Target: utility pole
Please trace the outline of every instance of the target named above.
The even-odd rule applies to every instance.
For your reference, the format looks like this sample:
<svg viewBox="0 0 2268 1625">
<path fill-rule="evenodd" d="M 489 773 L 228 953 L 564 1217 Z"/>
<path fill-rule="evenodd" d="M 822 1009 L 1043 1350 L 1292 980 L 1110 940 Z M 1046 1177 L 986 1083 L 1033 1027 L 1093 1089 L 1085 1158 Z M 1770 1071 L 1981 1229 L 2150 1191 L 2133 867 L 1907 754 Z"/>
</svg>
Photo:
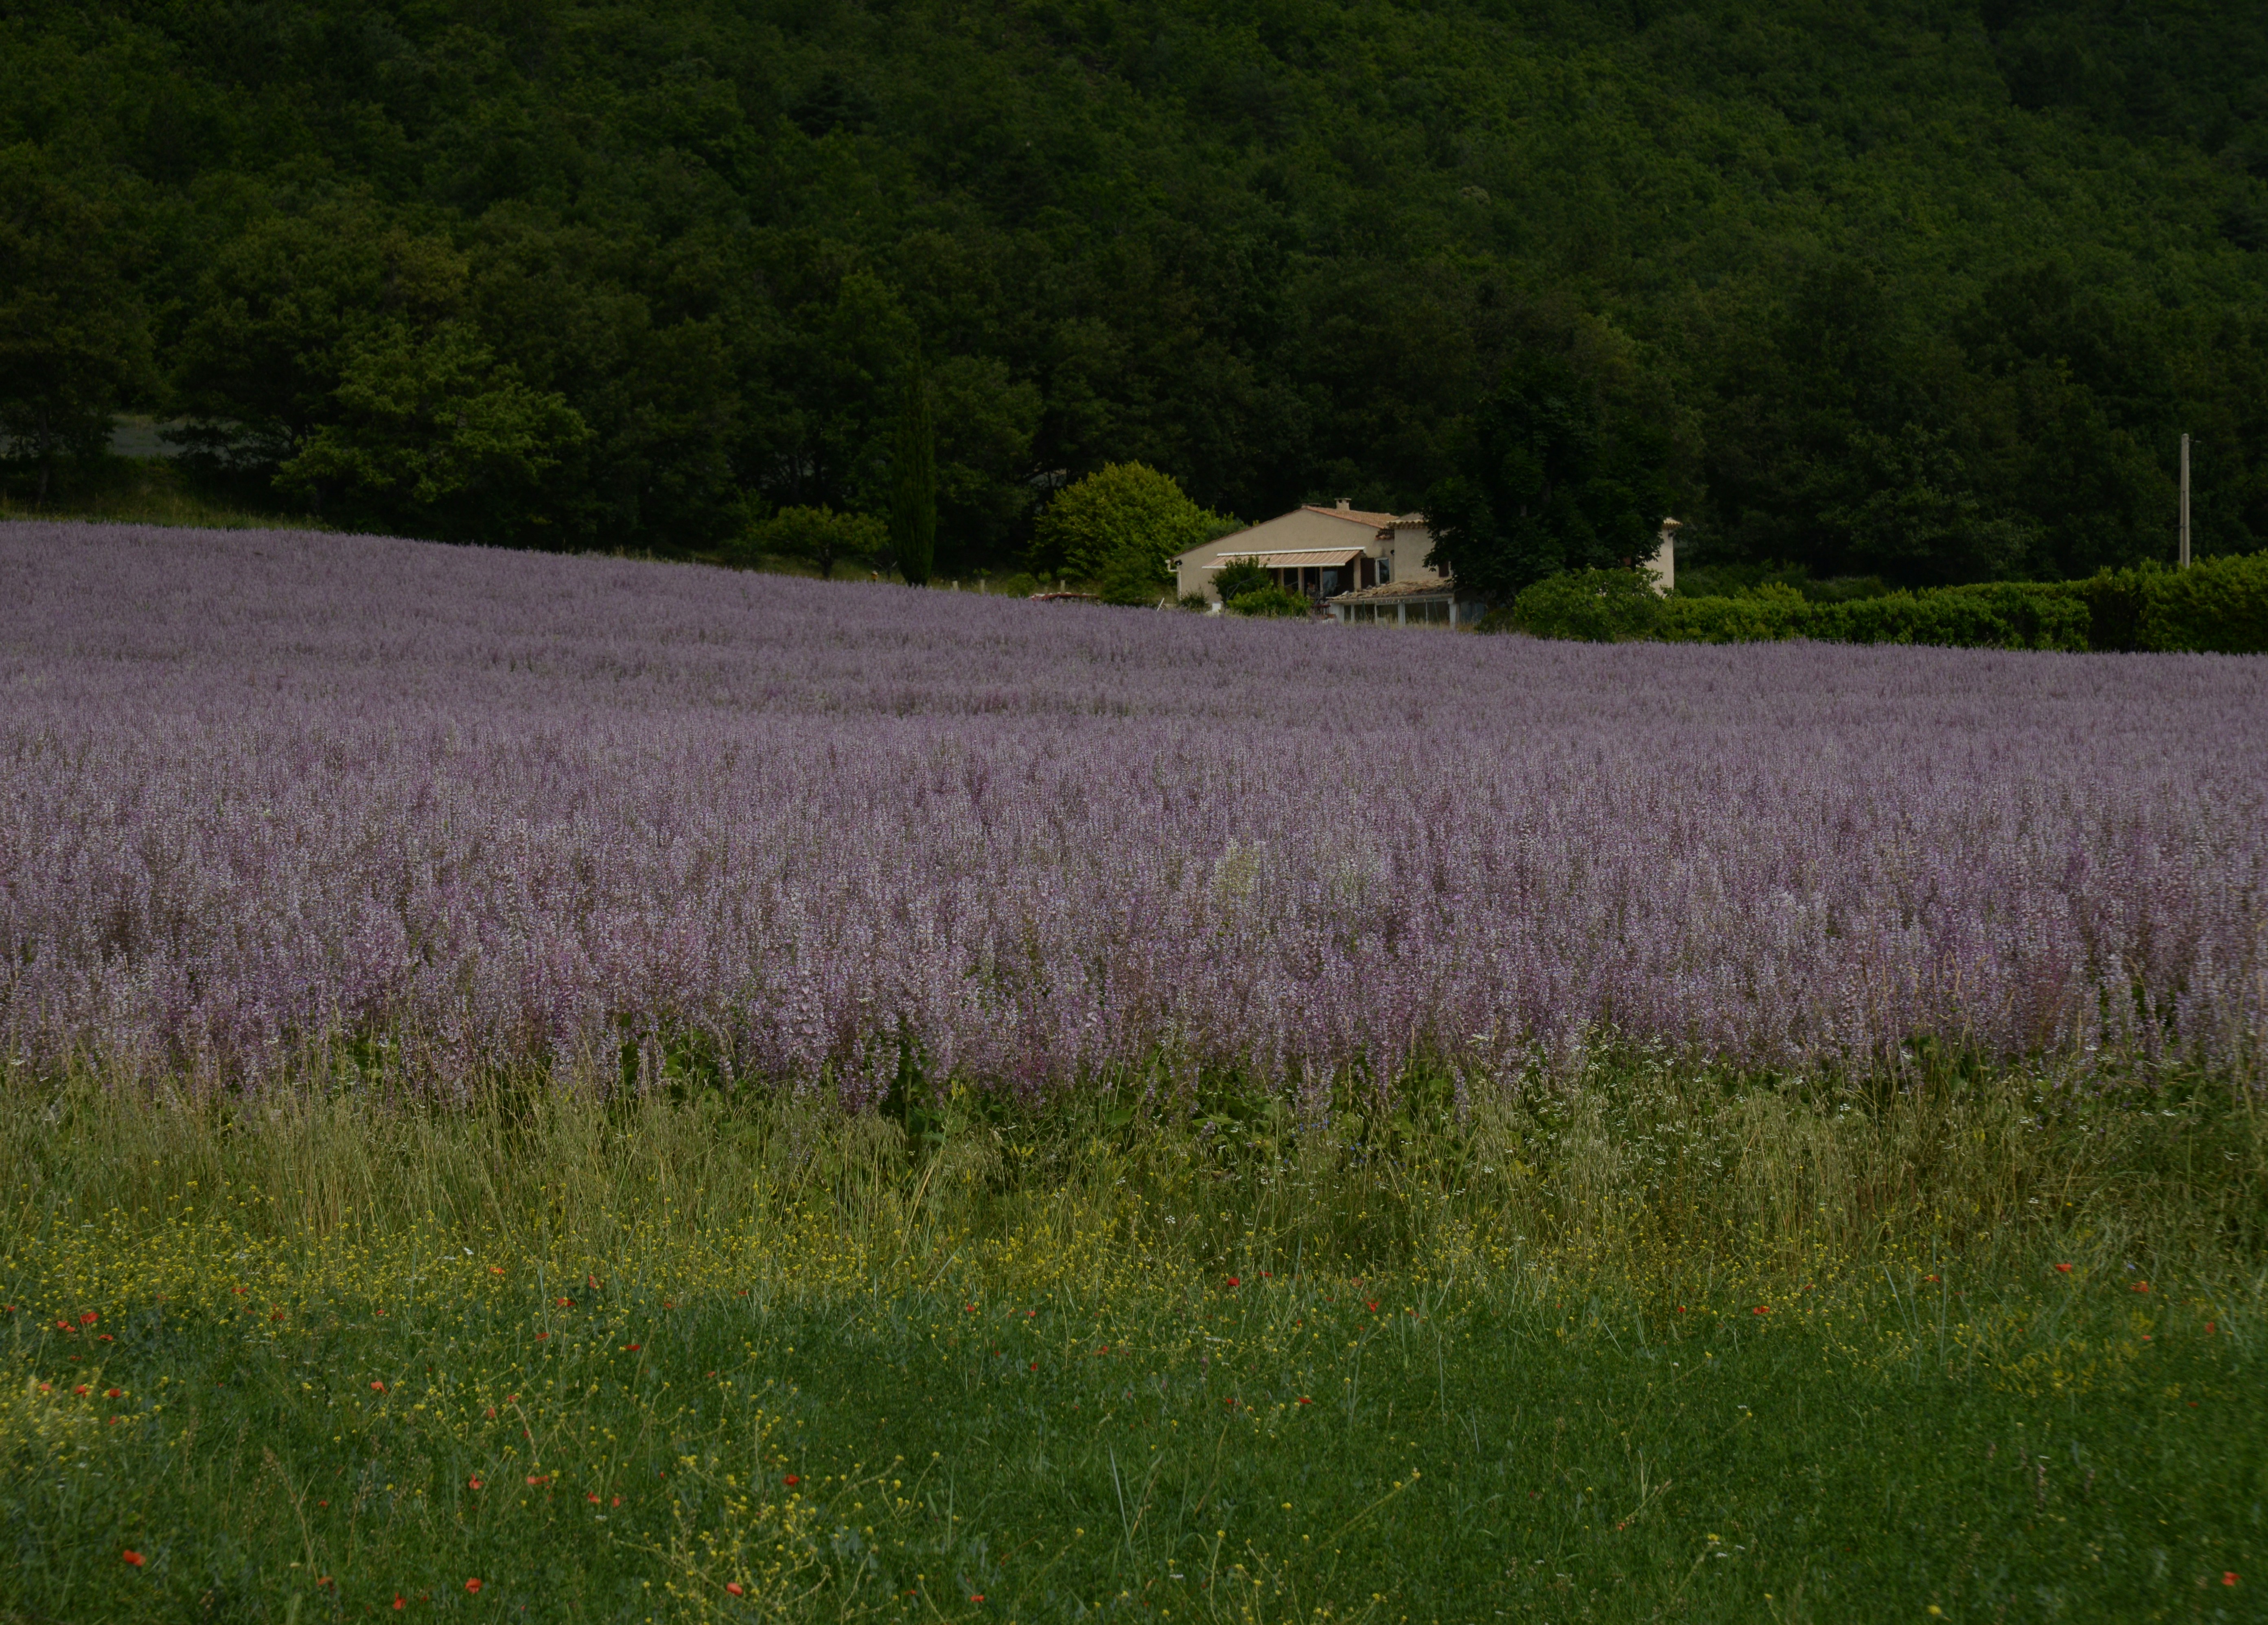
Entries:
<svg viewBox="0 0 2268 1625">
<path fill-rule="evenodd" d="M 2185 432 L 2181 438 L 2180 462 L 2179 532 L 2179 569 L 2185 570 L 2190 567 L 2191 548 L 2191 436 Z"/>
</svg>

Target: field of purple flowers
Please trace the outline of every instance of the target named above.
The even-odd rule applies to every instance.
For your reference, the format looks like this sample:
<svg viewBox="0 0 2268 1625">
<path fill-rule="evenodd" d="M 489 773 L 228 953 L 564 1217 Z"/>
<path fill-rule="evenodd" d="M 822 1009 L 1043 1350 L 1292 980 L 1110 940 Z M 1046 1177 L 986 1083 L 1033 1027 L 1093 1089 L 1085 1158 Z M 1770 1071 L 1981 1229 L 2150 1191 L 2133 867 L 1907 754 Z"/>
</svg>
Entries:
<svg viewBox="0 0 2268 1625">
<path fill-rule="evenodd" d="M 1874 1066 L 1929 1037 L 1999 1059 L 2042 1054 L 2110 1067 L 2187 1059 L 2251 1072 L 2268 1047 L 2268 660 L 1822 646 L 1612 646 L 1220 620 L 342 536 L 18 524 L 0 533 L 0 1042 L 18 1069 L 80 1064 L 254 1086 L 349 1064 L 451 1092 L 513 1065 L 605 1080 L 685 1067 L 872 1102 L 911 1058 L 925 1077 L 1012 1089 L 1179 1087 L 1213 1068 L 1297 1089 L 1394 1077 L 1418 1055 L 1484 1078 L 1608 1030 L 1746 1066 Z"/>
</svg>

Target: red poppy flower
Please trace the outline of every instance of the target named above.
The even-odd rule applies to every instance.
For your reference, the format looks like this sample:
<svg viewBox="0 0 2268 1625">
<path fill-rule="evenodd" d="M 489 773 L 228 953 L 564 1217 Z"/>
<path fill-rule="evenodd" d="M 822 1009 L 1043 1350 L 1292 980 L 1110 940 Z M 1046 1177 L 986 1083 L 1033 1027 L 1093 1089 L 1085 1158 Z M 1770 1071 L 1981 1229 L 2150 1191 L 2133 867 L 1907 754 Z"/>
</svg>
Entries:
<svg viewBox="0 0 2268 1625">
<path fill-rule="evenodd" d="M 146 1561 L 144 1555 L 131 1549 L 122 1552 L 122 1561 L 128 1564 L 137 1568 L 144 1565 Z"/>
<path fill-rule="evenodd" d="M 55 1323 L 57 1328 L 67 1333 L 74 1333 L 76 1329 L 68 1320 L 58 1320 Z"/>
<path fill-rule="evenodd" d="M 586 1493 L 586 1500 L 593 1504 L 601 1504 L 600 1497 L 594 1493 Z"/>
<path fill-rule="evenodd" d="M 475 1475 L 468 1479 L 468 1488 L 476 1491 L 481 1489 L 484 1487 L 482 1479 Z"/>
<path fill-rule="evenodd" d="M 612 1498 L 611 1506 L 618 1509 L 622 1504 L 622 1498 L 617 1495 Z"/>
<path fill-rule="evenodd" d="M 1924 1279 L 1926 1283 L 1934 1283 L 1939 1282 L 1940 1276 L 1934 1274 L 1925 1275 Z"/>
<path fill-rule="evenodd" d="M 382 1380 L 373 1379 L 370 1385 L 372 1391 L 381 1393 L 385 1393 L 385 1386 Z"/>
<path fill-rule="evenodd" d="M 114 1399 L 124 1397 L 124 1391 L 115 1387 L 106 1390 L 104 1398 Z"/>
<path fill-rule="evenodd" d="M 1241 1277 L 1232 1276 L 1226 1278 L 1226 1285 L 1231 1288 L 1235 1288 L 1241 1285 Z"/>
<path fill-rule="evenodd" d="M 496 1419 L 497 1413 L 496 1408 L 492 1406 L 486 1408 L 485 1415 L 488 1419 Z"/>
<path fill-rule="evenodd" d="M 743 1587 L 737 1582 L 727 1582 L 725 1588 L 729 1594 L 737 1597 L 744 1595 Z"/>
<path fill-rule="evenodd" d="M 562 1297 L 556 1299 L 556 1306 L 562 1307 L 573 1307 L 573 1300 Z"/>
<path fill-rule="evenodd" d="M 666 1310 L 671 1310 L 674 1308 L 674 1303 L 666 1299 L 661 1306 Z"/>
<path fill-rule="evenodd" d="M 1379 1305 L 1378 1301 L 1371 1300 L 1366 1302 L 1366 1307 L 1368 1311 L 1374 1313 L 1378 1311 Z"/>
<path fill-rule="evenodd" d="M 398 1593 L 393 1602 L 392 1606 L 394 1610 L 399 1611 L 403 1610 L 406 1607 L 405 1599 Z"/>
<path fill-rule="evenodd" d="M 2215 1330 L 2215 1325 L 2212 1322 L 2207 1322 L 2204 1329 L 2207 1335 L 2213 1335 Z"/>
<path fill-rule="evenodd" d="M 320 1576 L 316 1582 L 319 1587 L 327 1587 L 333 1584 L 331 1577 L 326 1576 Z"/>
<path fill-rule="evenodd" d="M 466 1582 L 465 1590 L 470 1593 L 477 1593 L 482 1589 L 482 1582 L 477 1577 L 471 1577 Z"/>
<path fill-rule="evenodd" d="M 43 1393 L 52 1392 L 52 1385 L 43 1382 L 39 1385 L 39 1391 Z"/>
<path fill-rule="evenodd" d="M 549 1334 L 545 1331 L 540 1331 L 535 1334 L 535 1337 L 537 1341 L 548 1340 Z"/>
<path fill-rule="evenodd" d="M 970 1595 L 969 1601 L 973 1604 L 982 1604 L 985 1599 L 983 1593 Z"/>
<path fill-rule="evenodd" d="M 500 1276 L 505 1273 L 502 1266 L 490 1266 L 490 1272 L 493 1275 Z"/>
<path fill-rule="evenodd" d="M 2067 1262 L 2058 1262 L 2054 1267 L 2058 1273 L 2070 1274 L 2073 1268 L 2073 1265 Z"/>
<path fill-rule="evenodd" d="M 643 1345 L 637 1343 L 625 1345 L 625 1351 L 637 1352 L 641 1350 Z"/>
<path fill-rule="evenodd" d="M 80 1323 L 84 1326 L 90 1326 L 98 1322 L 99 1317 L 97 1312 L 90 1311 L 83 1313 L 80 1317 Z"/>
<path fill-rule="evenodd" d="M 2232 1587 L 2237 1585 L 2239 1577 L 2235 1571 L 2224 1571 L 2222 1577 L 2222 1584 L 2226 1586 Z"/>
<path fill-rule="evenodd" d="M 241 1286 L 232 1287 L 232 1291 L 236 1295 L 248 1295 L 248 1289 Z"/>
<path fill-rule="evenodd" d="M 793 1474 L 786 1474 L 783 1481 L 785 1485 L 792 1487 L 798 1485 L 800 1481 L 799 1475 Z"/>
<path fill-rule="evenodd" d="M 99 1340 L 107 1342 L 114 1341 L 110 1335 L 106 1334 L 99 1335 Z"/>
<path fill-rule="evenodd" d="M 1768 1315 L 1771 1312 L 1769 1305 L 1756 1305 L 1752 1311 L 1754 1314 L 1760 1316 Z"/>
<path fill-rule="evenodd" d="M 528 1474 L 526 1482 L 531 1487 L 541 1487 L 549 1482 L 549 1475 Z"/>
<path fill-rule="evenodd" d="M 85 1397 L 90 1393 L 90 1386 L 82 1384 L 75 1387 L 73 1391 L 74 1394 L 80 1397 Z"/>
<path fill-rule="evenodd" d="M 966 1312 L 972 1314 L 977 1312 L 977 1306 L 972 1304 L 964 1305 Z"/>
<path fill-rule="evenodd" d="M 2139 1281 L 2133 1283 L 2131 1290 L 2139 1293 L 2147 1293 L 2150 1289 L 2147 1281 Z"/>
<path fill-rule="evenodd" d="M 1295 1402 L 1299 1405 L 1304 1406 L 1312 1404 L 1312 1400 L 1310 1396 L 1300 1396 Z"/>
</svg>

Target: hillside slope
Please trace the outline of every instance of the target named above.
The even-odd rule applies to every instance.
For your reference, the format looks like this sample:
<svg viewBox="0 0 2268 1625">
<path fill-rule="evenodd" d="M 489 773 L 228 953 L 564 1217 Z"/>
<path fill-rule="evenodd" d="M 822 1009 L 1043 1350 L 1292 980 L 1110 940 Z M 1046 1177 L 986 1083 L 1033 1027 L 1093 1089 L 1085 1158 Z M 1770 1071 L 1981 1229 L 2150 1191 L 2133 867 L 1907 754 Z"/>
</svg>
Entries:
<svg viewBox="0 0 2268 1625">
<path fill-rule="evenodd" d="M 1059 472 L 1138 458 L 1172 471 L 1202 503 L 1255 516 L 1321 495 L 1398 511 L 1513 458 L 1541 512 L 1562 472 L 1644 464 L 1705 557 L 1774 557 L 1910 581 L 2078 572 L 2167 550 L 2176 437 L 2198 435 L 2199 547 L 2232 552 L 2268 544 L 2268 25 L 2256 11 L 2179 0 L 1802 4 L 1189 3 L 575 4 L 131 0 L 11 6 L 0 26 L 0 191 L 13 376 L 11 426 L 129 399 L 202 417 L 217 463 L 342 522 L 534 543 L 709 548 L 767 504 L 878 507 L 891 391 L 917 344 L 929 354 L 939 427 L 946 570 L 1009 560 Z M 62 309 L 108 360 L 92 394 L 25 363 Z M 1508 450 L 1481 409 L 1509 390 L 1528 430 Z"/>
</svg>

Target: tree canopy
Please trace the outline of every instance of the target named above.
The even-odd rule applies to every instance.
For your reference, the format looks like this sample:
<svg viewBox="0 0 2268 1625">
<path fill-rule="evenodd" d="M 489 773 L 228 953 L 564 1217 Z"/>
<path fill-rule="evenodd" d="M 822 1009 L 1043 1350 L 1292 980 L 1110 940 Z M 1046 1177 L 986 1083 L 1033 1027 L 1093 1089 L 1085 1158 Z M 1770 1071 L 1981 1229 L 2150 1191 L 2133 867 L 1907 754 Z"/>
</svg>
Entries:
<svg viewBox="0 0 2268 1625">
<path fill-rule="evenodd" d="M 1174 555 L 1235 527 L 1234 522 L 1200 509 L 1170 476 L 1141 464 L 1110 464 L 1061 491 L 1039 516 L 1032 556 L 1042 570 L 1057 570 L 1102 585 L 1106 599 L 1130 604 L 1153 602 L 1171 585 L 1167 562 Z"/>
<path fill-rule="evenodd" d="M 927 357 L 939 575 L 1024 558 L 1050 495 L 1111 462 L 1167 473 L 1197 505 L 1257 518 L 1319 497 L 1404 512 L 1441 496 L 1514 582 L 1545 561 L 1601 562 L 1633 524 L 1676 513 L 1690 559 L 1785 562 L 1906 584 L 2079 573 L 2169 552 L 2177 436 L 2195 435 L 2200 550 L 2268 546 L 2268 12 L 2180 0 L 1878 0 L 1866 6 L 1609 0 L 668 0 L 633 9 L 551 0 L 460 9 L 392 0 L 27 0 L 0 15 L 0 313 L 72 306 L 39 386 L 11 381 L 4 427 L 18 456 L 84 453 L 113 406 L 186 418 L 202 467 L 259 491 L 319 495 L 338 521 L 540 545 L 714 552 L 777 509 L 887 514 L 906 357 Z"/>
</svg>

